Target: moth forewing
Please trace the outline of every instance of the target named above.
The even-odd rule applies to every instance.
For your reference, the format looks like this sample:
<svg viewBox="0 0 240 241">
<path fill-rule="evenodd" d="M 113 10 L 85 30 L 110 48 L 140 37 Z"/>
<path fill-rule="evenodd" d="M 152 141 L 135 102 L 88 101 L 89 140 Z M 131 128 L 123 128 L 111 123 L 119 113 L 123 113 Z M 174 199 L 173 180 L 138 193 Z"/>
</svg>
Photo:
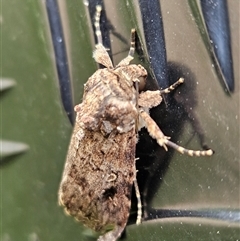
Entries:
<svg viewBox="0 0 240 241">
<path fill-rule="evenodd" d="M 134 129 L 125 133 L 112 132 L 110 135 L 104 136 L 101 132 L 85 130 L 85 134 L 81 139 L 77 147 L 76 141 L 80 126 L 76 124 L 69 149 L 67 157 L 65 169 L 59 192 L 59 199 L 61 204 L 65 206 L 66 212 L 73 216 L 78 220 L 88 227 L 98 232 L 103 233 L 107 231 L 110 227 L 114 228 L 118 226 L 124 228 L 128 219 L 131 200 L 131 196 L 132 184 L 136 177 L 135 160 L 135 155 L 136 137 Z"/>
</svg>

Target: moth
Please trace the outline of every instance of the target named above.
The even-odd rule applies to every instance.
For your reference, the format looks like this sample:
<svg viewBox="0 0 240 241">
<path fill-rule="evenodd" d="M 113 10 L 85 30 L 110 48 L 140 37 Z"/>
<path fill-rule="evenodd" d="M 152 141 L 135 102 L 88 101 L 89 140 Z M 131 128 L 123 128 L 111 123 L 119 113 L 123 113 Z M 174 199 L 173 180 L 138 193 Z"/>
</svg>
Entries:
<svg viewBox="0 0 240 241">
<path fill-rule="evenodd" d="M 102 38 L 100 26 L 101 5 L 96 7 L 95 25 L 98 42 L 93 55 L 95 61 L 106 67 L 96 71 L 88 80 L 84 86 L 83 102 L 75 106 L 76 120 L 68 151 L 59 191 L 59 203 L 64 207 L 66 212 L 88 227 L 100 233 L 99 241 L 113 241 L 120 237 L 127 223 L 130 209 L 132 188 L 134 184 L 138 201 L 138 211 L 137 224 L 141 223 L 141 201 L 136 179 L 135 151 L 138 131 L 143 127 L 147 128 L 150 136 L 156 140 L 158 144 L 167 150 L 168 145 L 181 153 L 193 156 L 209 156 L 213 154 L 212 150 L 195 151 L 186 149 L 170 141 L 169 137 L 165 136 L 149 114 L 149 109 L 162 103 L 162 93 L 168 93 L 182 83 L 184 79 L 179 79 L 176 83 L 164 90 L 139 92 L 139 86 L 146 81 L 147 71 L 143 66 L 129 63 L 133 59 L 135 48 L 135 30 L 131 30 L 131 45 L 128 56 L 121 61 L 115 68 L 108 54 L 102 43 Z"/>
</svg>

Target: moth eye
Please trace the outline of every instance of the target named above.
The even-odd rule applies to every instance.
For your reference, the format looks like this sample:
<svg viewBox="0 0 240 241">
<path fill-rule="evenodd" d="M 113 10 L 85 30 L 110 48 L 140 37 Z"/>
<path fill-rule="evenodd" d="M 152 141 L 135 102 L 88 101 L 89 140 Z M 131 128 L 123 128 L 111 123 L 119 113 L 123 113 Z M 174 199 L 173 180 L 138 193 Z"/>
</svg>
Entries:
<svg viewBox="0 0 240 241">
<path fill-rule="evenodd" d="M 140 76 L 139 79 L 139 92 L 143 91 L 145 87 L 146 83 L 146 76 Z"/>
</svg>

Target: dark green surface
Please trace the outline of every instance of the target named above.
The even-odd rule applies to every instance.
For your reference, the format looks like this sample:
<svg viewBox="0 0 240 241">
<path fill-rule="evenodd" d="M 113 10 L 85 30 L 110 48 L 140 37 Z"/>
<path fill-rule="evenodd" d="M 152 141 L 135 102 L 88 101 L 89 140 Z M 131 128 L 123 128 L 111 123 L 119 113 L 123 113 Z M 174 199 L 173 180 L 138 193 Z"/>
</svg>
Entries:
<svg viewBox="0 0 240 241">
<path fill-rule="evenodd" d="M 3 94 L 0 99 L 2 112 L 1 119 L 1 138 L 26 143 L 30 148 L 27 153 L 7 159 L 0 171 L 1 220 L 0 239 L 4 241 L 21 240 L 58 241 L 86 239 L 82 235 L 83 227 L 75 222 L 73 218 L 65 216 L 62 209 L 57 205 L 57 193 L 72 128 L 62 108 L 59 92 L 52 48 L 44 5 L 39 1 L 10 1 L 4 0 L 1 5 L 1 73 L 2 77 L 15 79 L 17 85 Z M 183 14 L 173 16 L 183 20 L 185 26 L 190 23 L 190 29 L 186 29 L 185 35 L 180 35 L 181 25 L 174 27 L 181 20 L 174 20 L 172 16 L 167 13 L 175 7 L 165 8 L 163 0 L 163 11 L 165 22 L 171 24 L 166 33 L 166 38 L 168 45 L 168 58 L 174 60 L 179 57 L 181 61 L 191 64 L 197 62 L 193 69 L 198 78 L 199 84 L 198 89 L 199 103 L 197 111 L 207 135 L 209 144 L 217 152 L 213 158 L 194 159 L 175 154 L 162 186 L 157 193 L 153 204 L 155 208 L 220 208 L 235 209 L 239 208 L 239 95 L 238 91 L 230 98 L 225 96 L 214 75 L 211 71 L 211 64 L 206 53 L 198 49 L 204 47 L 193 22 L 187 14 L 189 9 Z M 128 240 L 184 240 L 239 240 L 239 224 L 233 224 L 226 222 L 207 221 L 202 219 L 164 219 L 160 221 L 143 224 L 139 226 L 133 225 L 128 228 L 127 233 Z M 68 52 L 70 58 L 71 76 L 74 81 L 75 104 L 81 100 L 82 85 L 93 72 L 96 66 L 92 59 L 92 47 L 83 4 L 79 1 L 72 1 L 61 6 L 68 15 L 64 15 L 63 20 L 66 27 Z M 192 129 L 187 125 L 184 134 L 181 138 L 183 144 L 187 142 Z M 238 66 L 240 60 L 234 54 L 235 74 L 236 81 L 239 77 Z M 122 24 L 121 17 L 112 14 L 112 22 L 116 21 L 116 28 Z M 238 27 L 233 24 L 232 28 L 234 36 L 238 36 Z M 233 53 L 238 52 L 238 42 L 233 42 Z M 187 31 L 191 32 L 195 38 L 191 39 L 187 37 Z M 195 49 L 188 50 L 188 40 Z M 198 142 L 194 142 L 191 147 L 199 148 Z M 128 27 L 124 26 L 121 31 L 128 32 Z M 117 11 L 125 11 L 121 4 Z M 113 38 L 114 44 L 118 46 L 119 41 Z M 116 63 L 122 55 L 116 54 Z M 126 40 L 130 34 L 126 33 Z M 108 6 L 114 9 L 114 5 Z M 232 21 L 236 24 L 234 17 Z M 178 34 L 175 41 L 174 36 Z"/>
<path fill-rule="evenodd" d="M 16 80 L 17 85 L 2 96 L 1 101 L 2 112 L 1 119 L 2 125 L 1 134 L 2 138 L 23 142 L 28 144 L 30 148 L 27 153 L 6 160 L 5 165 L 1 165 L 1 240 L 35 240 L 34 237 L 39 237 L 39 240 L 65 240 L 71 235 L 78 238 L 81 234 L 81 229 L 71 218 L 67 219 L 63 214 L 63 210 L 57 206 L 57 192 L 67 148 L 71 132 L 71 127 L 65 114 L 62 109 L 53 59 L 53 52 L 48 33 L 48 28 L 45 16 L 45 11 L 39 1 L 3 1 L 2 6 L 2 47 L 1 52 L 2 76 L 12 78 Z"/>
<path fill-rule="evenodd" d="M 190 219 L 187 223 L 186 219 L 179 219 L 177 220 L 163 220 L 159 222 L 154 222 L 147 224 L 143 224 L 140 228 L 136 229 L 133 227 L 129 228 L 128 233 L 128 240 L 134 241 L 138 240 L 165 241 L 170 241 L 174 240 L 183 241 L 191 241 L 195 240 L 200 241 L 237 241 L 239 237 L 239 233 L 235 225 L 229 226 L 223 225 L 213 221 L 211 222 L 205 222 L 201 219 L 195 220 Z"/>
</svg>

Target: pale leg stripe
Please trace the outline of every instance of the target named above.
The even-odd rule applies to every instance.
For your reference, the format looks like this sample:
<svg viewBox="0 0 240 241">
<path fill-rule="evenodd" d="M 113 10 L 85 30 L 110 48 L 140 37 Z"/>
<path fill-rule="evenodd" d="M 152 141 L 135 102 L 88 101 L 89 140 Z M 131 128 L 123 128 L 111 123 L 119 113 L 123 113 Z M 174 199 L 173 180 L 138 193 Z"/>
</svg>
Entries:
<svg viewBox="0 0 240 241">
<path fill-rule="evenodd" d="M 179 80 L 174 83 L 174 84 L 163 90 L 160 90 L 160 94 L 165 94 L 169 93 L 173 90 L 177 88 L 175 87 L 177 87 L 185 81 L 183 80 L 185 79 L 181 78 Z"/>
<path fill-rule="evenodd" d="M 101 5 L 97 5 L 96 8 L 95 21 L 94 25 L 96 29 L 95 31 L 96 37 L 97 35 L 98 44 L 100 44 L 101 43 L 102 45 L 102 36 L 100 28 L 100 17 L 102 9 L 102 6 Z"/>
<path fill-rule="evenodd" d="M 137 210 L 138 208 L 137 214 L 137 218 L 136 223 L 138 226 L 141 222 L 142 218 L 142 206 L 140 193 L 139 189 L 136 178 L 134 181 L 134 184 L 135 190 L 137 201 Z"/>
<path fill-rule="evenodd" d="M 132 29 L 131 32 L 131 46 L 129 51 L 128 56 L 134 57 L 135 49 L 135 31 L 136 33 L 135 29 Z"/>
<path fill-rule="evenodd" d="M 201 150 L 203 151 L 198 150 L 194 151 L 196 150 L 190 150 L 182 147 L 168 140 L 165 140 L 165 144 L 169 146 L 170 147 L 171 147 L 182 154 L 186 154 L 190 156 L 211 156 L 213 154 L 213 150 L 209 149 L 210 150 Z"/>
</svg>

